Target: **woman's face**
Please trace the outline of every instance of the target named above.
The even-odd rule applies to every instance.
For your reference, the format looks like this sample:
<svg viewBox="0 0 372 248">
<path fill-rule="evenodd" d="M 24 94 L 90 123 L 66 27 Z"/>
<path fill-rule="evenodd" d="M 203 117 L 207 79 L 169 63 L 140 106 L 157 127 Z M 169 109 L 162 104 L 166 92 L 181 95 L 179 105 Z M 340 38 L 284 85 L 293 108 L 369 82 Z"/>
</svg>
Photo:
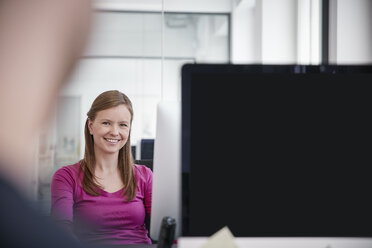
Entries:
<svg viewBox="0 0 372 248">
<path fill-rule="evenodd" d="M 88 127 L 91 135 L 93 135 L 95 149 L 96 153 L 98 152 L 102 154 L 113 154 L 118 153 L 121 148 L 126 144 L 130 131 L 131 115 L 126 105 L 121 104 L 121 105 L 97 112 L 96 117 L 94 121 L 88 120 Z"/>
</svg>

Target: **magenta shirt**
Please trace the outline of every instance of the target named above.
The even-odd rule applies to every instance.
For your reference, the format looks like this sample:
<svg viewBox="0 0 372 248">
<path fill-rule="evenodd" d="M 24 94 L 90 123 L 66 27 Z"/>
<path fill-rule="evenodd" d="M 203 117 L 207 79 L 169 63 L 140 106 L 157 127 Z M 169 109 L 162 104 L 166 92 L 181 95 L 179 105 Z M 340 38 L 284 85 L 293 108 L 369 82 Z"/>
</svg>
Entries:
<svg viewBox="0 0 372 248">
<path fill-rule="evenodd" d="M 123 189 L 116 192 L 110 193 L 99 188 L 101 195 L 97 196 L 92 196 L 85 192 L 81 185 L 83 173 L 79 173 L 80 162 L 72 165 L 62 167 L 56 171 L 52 179 L 51 186 L 51 214 L 53 218 L 59 222 L 72 226 L 74 232 L 78 238 L 85 242 L 90 242 L 106 244 L 151 244 L 151 240 L 148 235 L 144 222 L 145 218 L 145 211 L 150 217 L 151 213 L 152 181 L 152 171 L 144 165 L 135 165 L 135 176 L 137 183 L 137 196 L 128 203 L 122 195 Z"/>
</svg>

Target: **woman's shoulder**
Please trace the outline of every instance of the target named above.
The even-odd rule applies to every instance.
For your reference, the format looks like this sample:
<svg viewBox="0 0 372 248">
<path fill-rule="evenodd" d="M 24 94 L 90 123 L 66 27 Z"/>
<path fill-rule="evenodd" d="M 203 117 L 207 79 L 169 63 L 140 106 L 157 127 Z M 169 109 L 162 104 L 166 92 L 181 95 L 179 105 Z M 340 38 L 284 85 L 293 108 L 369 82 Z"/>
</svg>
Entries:
<svg viewBox="0 0 372 248">
<path fill-rule="evenodd" d="M 135 175 L 138 177 L 143 178 L 147 181 L 150 178 L 152 178 L 152 174 L 153 174 L 151 169 L 144 165 L 136 164 L 134 164 Z"/>
<path fill-rule="evenodd" d="M 78 163 L 63 166 L 57 170 L 54 174 L 57 175 L 68 175 L 74 177 L 75 177 L 79 174 L 80 166 L 80 162 L 76 162 Z"/>
<path fill-rule="evenodd" d="M 79 172 L 80 164 L 79 162 L 74 164 L 63 166 L 57 170 L 54 174 L 52 178 L 51 185 L 52 188 L 60 187 L 62 185 L 68 185 L 74 188 L 74 184 L 75 186 L 79 180 Z"/>
</svg>

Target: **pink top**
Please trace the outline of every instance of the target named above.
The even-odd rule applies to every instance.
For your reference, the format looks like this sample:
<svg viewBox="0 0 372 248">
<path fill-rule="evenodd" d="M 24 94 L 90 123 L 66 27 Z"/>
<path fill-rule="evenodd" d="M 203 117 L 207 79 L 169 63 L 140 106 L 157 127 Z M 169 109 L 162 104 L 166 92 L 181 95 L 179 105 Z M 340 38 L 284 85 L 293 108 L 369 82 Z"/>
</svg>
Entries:
<svg viewBox="0 0 372 248">
<path fill-rule="evenodd" d="M 137 193 L 135 198 L 128 203 L 122 195 L 123 189 L 116 192 L 110 193 L 99 188 L 101 195 L 97 196 L 92 196 L 85 192 L 81 185 L 83 177 L 83 172 L 79 173 L 80 163 L 71 165 L 62 167 L 56 171 L 52 179 L 51 186 L 51 214 L 54 219 L 71 227 L 78 238 L 85 242 L 90 242 L 106 244 L 134 244 L 143 243 L 152 244 L 144 224 L 145 216 L 145 211 L 150 217 L 151 211 L 152 183 L 152 171 L 144 165 L 135 165 L 135 176 L 137 183 Z"/>
</svg>

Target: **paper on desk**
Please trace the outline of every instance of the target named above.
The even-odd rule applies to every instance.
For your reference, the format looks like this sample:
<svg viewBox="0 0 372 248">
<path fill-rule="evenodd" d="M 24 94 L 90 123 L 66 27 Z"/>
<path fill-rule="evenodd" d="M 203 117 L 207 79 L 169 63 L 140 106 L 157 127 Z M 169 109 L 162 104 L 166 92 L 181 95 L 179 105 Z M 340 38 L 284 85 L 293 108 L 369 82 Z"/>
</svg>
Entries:
<svg viewBox="0 0 372 248">
<path fill-rule="evenodd" d="M 207 242 L 202 245 L 201 248 L 238 248 L 238 247 L 235 243 L 234 237 L 233 235 L 227 226 L 225 226 L 225 227 L 221 229 L 210 237 L 209 237 Z"/>
</svg>

